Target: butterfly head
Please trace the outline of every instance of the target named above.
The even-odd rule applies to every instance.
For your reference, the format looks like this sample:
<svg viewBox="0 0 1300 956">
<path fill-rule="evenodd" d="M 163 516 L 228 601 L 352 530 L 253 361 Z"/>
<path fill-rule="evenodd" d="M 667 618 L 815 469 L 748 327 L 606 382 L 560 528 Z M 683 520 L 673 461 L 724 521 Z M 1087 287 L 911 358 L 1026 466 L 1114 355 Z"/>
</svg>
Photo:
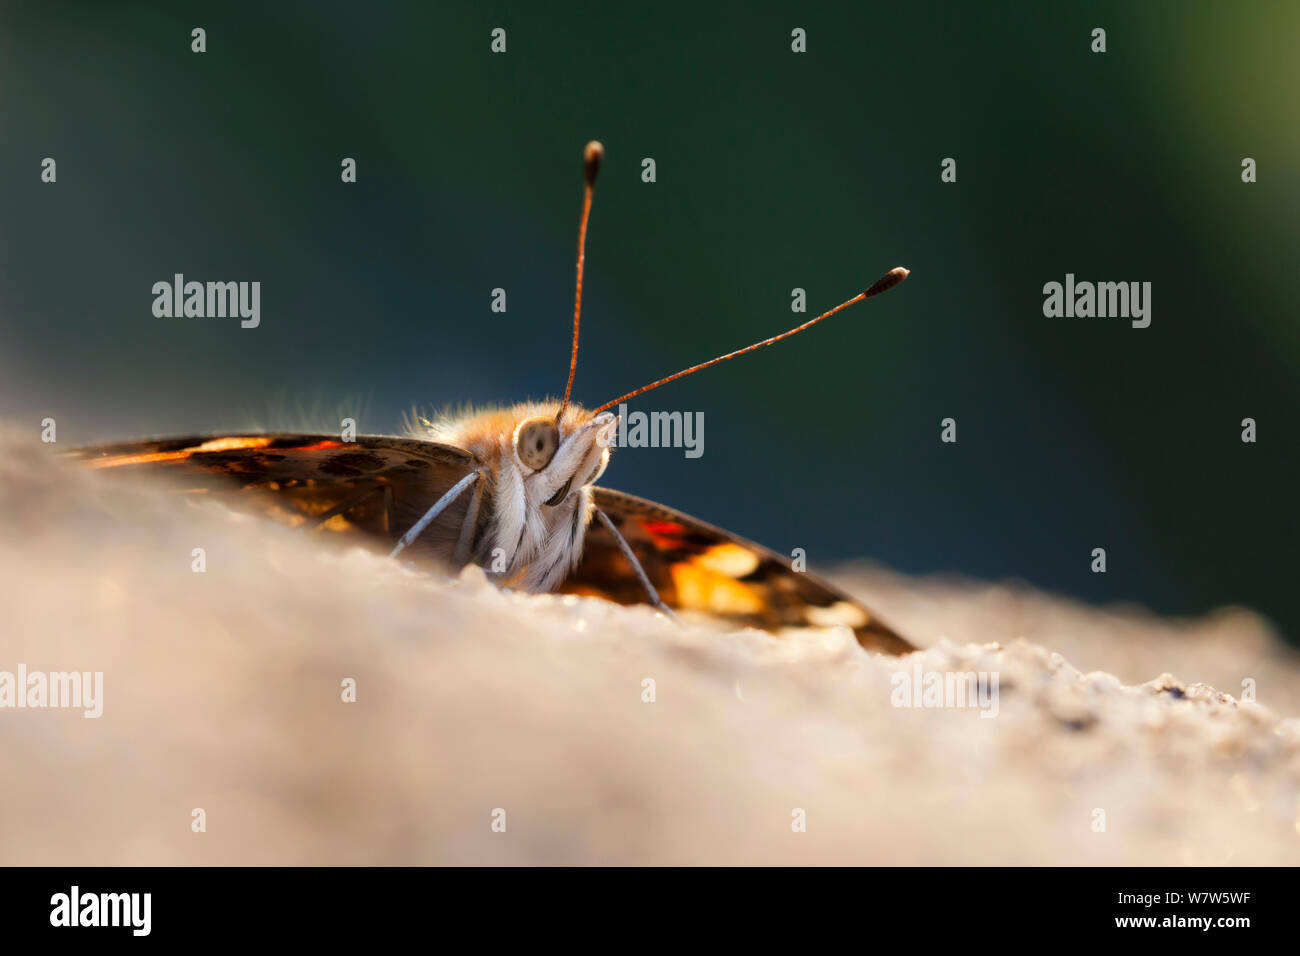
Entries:
<svg viewBox="0 0 1300 956">
<path fill-rule="evenodd" d="M 520 420 L 512 430 L 509 451 L 523 476 L 529 504 L 539 503 L 544 507 L 557 507 L 574 491 L 588 487 L 598 479 L 608 465 L 616 417 L 608 411 L 593 415 L 580 407 L 570 405 L 561 412 L 557 403 L 551 403 L 538 410 L 542 412 Z"/>
<path fill-rule="evenodd" d="M 488 531 L 482 539 L 482 564 L 493 568 L 492 554 L 499 551 L 505 563 L 494 569 L 502 580 L 527 590 L 548 591 L 556 587 L 581 555 L 581 544 L 592 505 L 591 486 L 600 478 L 608 463 L 618 417 L 608 412 L 595 414 L 573 403 L 562 409 L 559 401 L 548 401 L 473 412 L 435 425 L 431 437 L 467 450 L 478 459 L 484 472 Z"/>
<path fill-rule="evenodd" d="M 596 415 L 571 402 L 560 414 L 560 402 L 522 403 L 509 408 L 484 410 L 446 423 L 435 430 L 434 438 L 469 450 L 488 466 L 500 488 L 519 488 L 521 501 L 528 509 L 556 509 L 573 494 L 593 484 L 607 468 L 618 418 L 608 411 Z"/>
</svg>

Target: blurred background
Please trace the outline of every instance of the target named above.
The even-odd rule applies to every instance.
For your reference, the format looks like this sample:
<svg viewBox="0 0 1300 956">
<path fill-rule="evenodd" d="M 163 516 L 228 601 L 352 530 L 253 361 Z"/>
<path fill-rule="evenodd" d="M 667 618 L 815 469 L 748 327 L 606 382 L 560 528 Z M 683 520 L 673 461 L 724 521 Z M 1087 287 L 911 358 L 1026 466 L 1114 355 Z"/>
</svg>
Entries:
<svg viewBox="0 0 1300 956">
<path fill-rule="evenodd" d="M 41 417 L 55 417 L 61 443 L 247 427 L 332 429 L 349 413 L 364 432 L 395 432 L 410 408 L 513 401 L 562 392 L 567 365 L 583 143 L 597 137 L 607 146 L 589 236 L 577 400 L 592 406 L 682 367 L 778 332 L 849 297 L 894 264 L 913 269 L 905 286 L 784 343 L 642 396 L 632 408 L 705 412 L 704 457 L 687 460 L 680 449 L 620 449 L 604 482 L 682 509 L 784 552 L 802 546 L 815 567 L 864 556 L 906 573 L 954 572 L 990 580 L 1012 579 L 1098 603 L 1131 602 L 1179 616 L 1239 603 L 1263 613 L 1294 642 L 1300 634 L 1296 502 L 1300 144 L 1297 4 L 888 5 L 857 3 L 658 4 L 631 9 L 532 3 L 9 3 L 0 22 L 0 417 L 38 433 Z M 233 319 L 156 319 L 151 287 L 180 271 L 189 279 L 261 281 L 262 325 L 246 331 Z M 1069 273 L 1083 280 L 1152 282 L 1152 327 L 1137 331 L 1126 320 L 1044 318 L 1042 286 Z M 792 288 L 807 289 L 808 316 L 791 315 Z M 340 183 L 342 158 L 357 159 L 358 183 Z M 1258 183 L 1241 183 L 1242 157 L 1258 161 Z M 57 159 L 57 184 L 40 182 L 42 158 Z M 944 417 L 957 420 L 957 444 L 939 442 Z M 1258 421 L 1258 443 L 1240 441 L 1242 418 Z M 1107 549 L 1108 573 L 1090 572 L 1093 548 Z M 957 183 L 939 181 L 943 158 L 957 159 Z M 507 289 L 508 312 L 489 311 L 494 287 Z M 1107 53 L 1090 52 L 1092 28 L 1107 30 Z M 190 52 L 192 28 L 206 29 L 207 53 Z M 507 53 L 489 51 L 493 28 L 506 29 Z M 791 53 L 793 28 L 807 30 L 807 53 Z M 656 159 L 657 183 L 641 182 L 642 158 Z"/>
</svg>

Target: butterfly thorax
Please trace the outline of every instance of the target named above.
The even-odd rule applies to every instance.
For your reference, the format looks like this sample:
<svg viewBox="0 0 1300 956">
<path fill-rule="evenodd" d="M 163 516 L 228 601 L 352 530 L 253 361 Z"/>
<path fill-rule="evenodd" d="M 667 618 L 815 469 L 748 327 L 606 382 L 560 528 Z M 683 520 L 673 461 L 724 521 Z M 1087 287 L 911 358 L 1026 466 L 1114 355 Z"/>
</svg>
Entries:
<svg viewBox="0 0 1300 956">
<path fill-rule="evenodd" d="M 615 418 L 607 413 L 596 417 L 580 407 L 568 405 L 552 433 L 548 426 L 555 421 L 560 402 L 553 401 L 474 411 L 432 423 L 424 437 L 469 451 L 479 463 L 481 501 L 477 535 L 473 545 L 473 560 L 504 585 L 539 592 L 555 590 L 581 558 L 585 533 L 592 516 L 592 484 L 601 476 L 608 462 Z"/>
</svg>

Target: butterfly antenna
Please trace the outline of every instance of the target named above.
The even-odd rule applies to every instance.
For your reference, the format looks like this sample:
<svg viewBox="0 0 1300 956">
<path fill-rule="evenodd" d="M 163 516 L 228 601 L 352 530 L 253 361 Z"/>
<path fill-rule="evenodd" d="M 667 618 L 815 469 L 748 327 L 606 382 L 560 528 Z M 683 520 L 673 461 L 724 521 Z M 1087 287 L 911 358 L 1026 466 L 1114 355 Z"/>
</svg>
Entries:
<svg viewBox="0 0 1300 956">
<path fill-rule="evenodd" d="M 909 269 L 897 267 L 888 272 L 864 291 L 822 314 L 780 334 L 683 370 L 651 383 L 610 401 L 593 410 L 593 415 L 648 391 L 721 362 L 778 342 L 810 327 L 844 309 L 866 299 L 880 294 L 900 284 L 909 274 Z"/>
<path fill-rule="evenodd" d="M 579 229 L 576 274 L 576 289 L 570 367 L 563 400 L 555 419 L 558 424 L 569 402 L 576 369 L 579 334 L 585 252 L 585 241 L 595 182 L 605 151 L 601 143 L 593 140 L 587 144 L 584 151 L 585 175 L 584 196 Z"/>
</svg>

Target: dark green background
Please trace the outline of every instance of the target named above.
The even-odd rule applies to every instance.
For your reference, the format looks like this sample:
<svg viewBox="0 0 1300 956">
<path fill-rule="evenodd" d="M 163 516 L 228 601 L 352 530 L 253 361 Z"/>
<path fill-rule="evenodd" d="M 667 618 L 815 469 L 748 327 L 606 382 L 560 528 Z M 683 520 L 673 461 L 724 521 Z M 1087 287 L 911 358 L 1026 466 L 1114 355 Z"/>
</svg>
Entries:
<svg viewBox="0 0 1300 956">
<path fill-rule="evenodd" d="M 594 137 L 608 147 L 590 232 L 584 337 L 575 395 L 589 405 L 792 324 L 790 289 L 807 288 L 811 314 L 843 300 L 893 264 L 914 270 L 906 286 L 789 342 L 648 394 L 634 407 L 705 412 L 705 457 L 687 461 L 678 450 L 619 450 L 605 481 L 692 512 L 784 551 L 804 546 L 815 565 L 865 555 L 907 572 L 957 571 L 987 579 L 1015 578 L 1094 601 L 1137 601 L 1164 613 L 1197 614 L 1230 602 L 1250 605 L 1300 635 L 1296 548 L 1297 210 L 1300 198 L 1300 5 L 1292 3 L 942 4 L 344 4 L 44 3 L 5 7 L 0 42 L 0 415 L 34 430 L 44 414 L 58 418 L 61 442 L 255 425 L 330 427 L 359 408 L 362 431 L 394 431 L 407 408 L 517 400 L 561 391 L 566 367 L 583 143 Z M 261 280 L 263 326 L 246 332 L 233 320 L 155 319 L 150 286 L 177 271 L 199 280 Z M 1070 271 L 1083 280 L 1151 280 L 1154 323 L 1043 318 L 1041 286 Z M 339 183 L 341 157 L 358 159 L 359 183 Z M 940 444 L 939 421 L 957 418 L 959 443 Z M 39 183 L 42 157 L 57 158 L 58 184 Z M 1107 548 L 1109 573 L 1090 574 L 1090 550 Z M 1259 161 L 1259 183 L 1240 182 L 1241 157 Z M 207 28 L 208 53 L 190 53 L 191 27 Z M 1239 441 L 1244 416 L 1259 421 L 1258 445 Z M 1108 53 L 1089 52 L 1092 27 L 1107 28 Z M 490 54 L 489 32 L 507 28 L 508 53 Z M 488 311 L 494 286 L 508 289 L 509 312 Z M 958 159 L 958 183 L 940 183 L 940 160 Z M 790 30 L 807 29 L 809 52 L 790 53 Z M 639 181 L 644 156 L 657 159 L 658 183 Z"/>
</svg>

